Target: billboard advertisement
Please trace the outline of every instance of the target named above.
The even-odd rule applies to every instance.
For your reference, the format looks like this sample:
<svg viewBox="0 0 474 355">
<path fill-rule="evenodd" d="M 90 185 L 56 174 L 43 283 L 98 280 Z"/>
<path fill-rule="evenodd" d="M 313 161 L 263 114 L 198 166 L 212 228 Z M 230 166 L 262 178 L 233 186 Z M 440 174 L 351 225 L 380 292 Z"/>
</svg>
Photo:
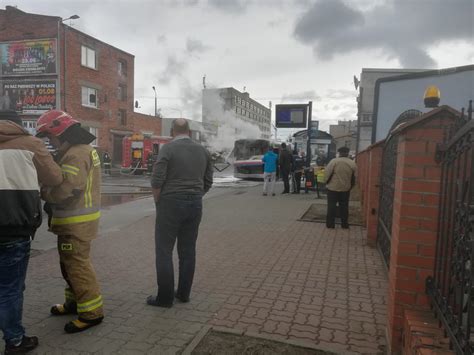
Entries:
<svg viewBox="0 0 474 355">
<path fill-rule="evenodd" d="M 436 86 L 439 88 L 441 95 L 440 105 L 448 105 L 459 111 L 464 107 L 467 107 L 469 100 L 474 99 L 474 65 L 466 66 L 405 75 L 401 76 L 385 78 L 377 80 L 375 89 L 374 112 L 374 128 L 372 132 L 372 143 L 386 138 L 389 133 L 391 128 L 399 116 L 404 112 L 408 110 L 417 110 L 425 113 L 432 110 L 432 108 L 426 108 L 424 103 L 423 96 L 425 91 L 428 86 Z"/>
<path fill-rule="evenodd" d="M 308 104 L 283 104 L 281 105 L 276 105 L 275 108 L 276 128 L 306 128 L 307 120 L 307 114 Z"/>
<path fill-rule="evenodd" d="M 56 74 L 56 60 L 57 56 L 56 39 L 42 39 L 38 40 L 30 40 L 0 43 L 0 76 L 24 76 L 35 75 Z"/>
<path fill-rule="evenodd" d="M 57 97 L 56 92 L 56 80 L 26 80 L 22 81 L 0 81 L 0 110 L 15 110 L 19 113 L 28 114 L 40 114 L 56 107 L 56 101 Z"/>
</svg>

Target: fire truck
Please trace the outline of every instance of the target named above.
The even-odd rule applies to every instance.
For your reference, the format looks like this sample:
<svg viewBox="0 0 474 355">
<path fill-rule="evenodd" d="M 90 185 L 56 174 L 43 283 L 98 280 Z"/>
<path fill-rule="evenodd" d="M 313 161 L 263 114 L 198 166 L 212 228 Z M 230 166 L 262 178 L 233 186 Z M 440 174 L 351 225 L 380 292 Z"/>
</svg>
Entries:
<svg viewBox="0 0 474 355">
<path fill-rule="evenodd" d="M 153 162 L 155 162 L 161 146 L 171 141 L 172 137 L 160 136 L 148 137 L 139 133 L 135 133 L 131 135 L 123 138 L 122 147 L 123 150 L 122 155 L 122 170 L 128 170 L 134 174 L 142 174 L 147 171 L 151 172 Z"/>
</svg>

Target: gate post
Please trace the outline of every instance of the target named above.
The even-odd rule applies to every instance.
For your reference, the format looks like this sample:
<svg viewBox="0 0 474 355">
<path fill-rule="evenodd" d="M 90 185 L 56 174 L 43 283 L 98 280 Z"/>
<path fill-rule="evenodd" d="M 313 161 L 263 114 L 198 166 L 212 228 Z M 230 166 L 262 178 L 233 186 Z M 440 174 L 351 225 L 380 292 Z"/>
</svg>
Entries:
<svg viewBox="0 0 474 355">
<path fill-rule="evenodd" d="M 425 279 L 433 273 L 438 220 L 441 168 L 435 159 L 438 144 L 443 143 L 445 129 L 453 124 L 456 112 L 448 107 L 440 107 L 410 121 L 392 133 L 398 136 L 398 150 L 391 236 L 391 247 L 389 272 L 388 309 L 388 322 L 387 327 L 389 351 L 396 354 L 401 352 L 404 309 L 417 309 L 428 306 L 428 300 L 425 291 Z"/>
</svg>

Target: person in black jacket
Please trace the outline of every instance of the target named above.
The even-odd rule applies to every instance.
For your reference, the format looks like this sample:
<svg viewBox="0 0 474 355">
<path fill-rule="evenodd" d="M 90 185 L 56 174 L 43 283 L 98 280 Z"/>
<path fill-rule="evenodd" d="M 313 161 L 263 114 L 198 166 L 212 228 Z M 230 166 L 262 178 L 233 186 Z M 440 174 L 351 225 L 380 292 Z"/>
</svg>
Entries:
<svg viewBox="0 0 474 355">
<path fill-rule="evenodd" d="M 284 191 L 281 193 L 284 194 L 289 193 L 289 176 L 291 171 L 292 163 L 292 156 L 290 152 L 287 148 L 286 142 L 281 144 L 281 149 L 279 157 L 279 162 L 280 176 L 283 180 L 284 184 Z"/>
<path fill-rule="evenodd" d="M 110 156 L 107 151 L 106 151 L 103 156 L 103 161 L 104 173 L 107 175 L 111 175 L 111 160 Z"/>
<path fill-rule="evenodd" d="M 304 170 L 305 161 L 303 157 L 302 156 L 298 154 L 294 154 L 293 157 L 292 172 L 293 188 L 293 192 L 291 193 L 298 194 L 299 194 L 301 189 L 301 182 L 302 174 Z"/>
</svg>

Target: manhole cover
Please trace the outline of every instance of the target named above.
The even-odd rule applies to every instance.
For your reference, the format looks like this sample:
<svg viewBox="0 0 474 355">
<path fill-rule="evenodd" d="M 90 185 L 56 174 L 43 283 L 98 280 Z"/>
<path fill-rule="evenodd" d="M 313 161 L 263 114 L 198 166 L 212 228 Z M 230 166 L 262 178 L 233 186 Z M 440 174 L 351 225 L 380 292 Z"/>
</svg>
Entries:
<svg viewBox="0 0 474 355">
<path fill-rule="evenodd" d="M 326 222 L 327 204 L 312 204 L 299 220 L 304 221 L 322 223 Z M 349 206 L 349 225 L 363 225 L 361 214 L 361 210 L 359 206 Z M 336 218 L 336 224 L 340 222 L 339 217 L 339 211 L 337 211 Z"/>
<path fill-rule="evenodd" d="M 199 355 L 217 354 L 236 355 L 238 354 L 253 355 L 290 354 L 295 355 L 311 354 L 324 355 L 328 354 L 333 355 L 335 353 L 295 345 L 288 343 L 244 335 L 233 334 L 211 329 L 204 336 L 194 348 L 190 354 Z"/>
</svg>

